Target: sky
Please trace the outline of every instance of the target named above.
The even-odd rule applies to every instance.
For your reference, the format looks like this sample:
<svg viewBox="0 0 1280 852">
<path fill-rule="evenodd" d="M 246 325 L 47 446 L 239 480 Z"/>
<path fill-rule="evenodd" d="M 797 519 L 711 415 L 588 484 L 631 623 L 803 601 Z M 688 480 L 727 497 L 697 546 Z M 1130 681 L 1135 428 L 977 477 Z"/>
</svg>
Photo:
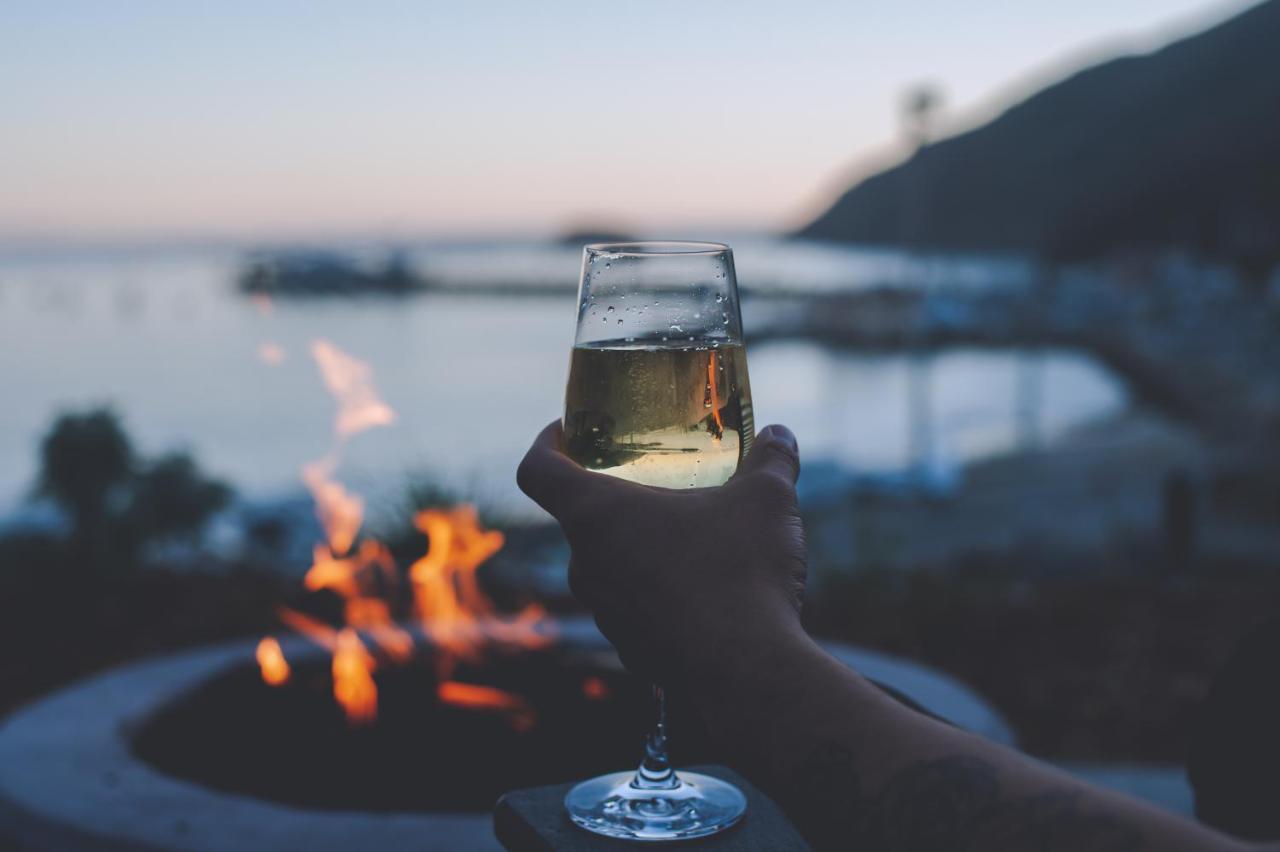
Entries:
<svg viewBox="0 0 1280 852">
<path fill-rule="evenodd" d="M 1118 53 L 1148 50 L 1248 7 L 1242 0 L 1040 0 L 844 2 L 521 2 L 131 2 L 7 0 L 0 4 L 0 241 L 115 241 L 214 238 L 300 238 L 359 235 L 407 237 L 549 234 L 592 223 L 634 230 L 776 230 L 800 225 L 856 177 L 901 157 L 899 107 L 908 87 L 929 82 L 944 93 L 943 127 L 963 129 L 1072 70 Z"/>
</svg>

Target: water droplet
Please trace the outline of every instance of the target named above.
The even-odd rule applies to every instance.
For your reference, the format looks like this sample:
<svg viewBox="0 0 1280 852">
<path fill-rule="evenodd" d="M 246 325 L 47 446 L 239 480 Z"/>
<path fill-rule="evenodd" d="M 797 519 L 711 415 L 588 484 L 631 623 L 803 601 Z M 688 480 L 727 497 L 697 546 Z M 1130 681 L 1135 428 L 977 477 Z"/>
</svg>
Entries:
<svg viewBox="0 0 1280 852">
<path fill-rule="evenodd" d="M 605 264 L 605 268 L 610 268 L 611 266 L 611 262 L 606 262 Z"/>
<path fill-rule="evenodd" d="M 607 323 L 608 319 L 606 316 L 602 316 L 601 319 L 602 319 L 602 323 Z"/>
<path fill-rule="evenodd" d="M 615 311 L 615 307 L 611 305 L 607 307 L 606 313 L 611 313 Z"/>
<path fill-rule="evenodd" d="M 722 294 L 717 294 L 715 298 L 715 302 L 719 303 L 723 302 L 724 298 Z"/>
<path fill-rule="evenodd" d="M 624 321 L 621 317 L 617 320 L 617 324 L 619 325 L 622 325 Z"/>
<path fill-rule="evenodd" d="M 680 326 L 676 324 L 672 324 L 669 328 L 670 331 L 675 332 L 683 332 L 683 330 Z"/>
<path fill-rule="evenodd" d="M 695 320 L 696 319 L 700 319 L 702 317 L 701 316 L 700 312 L 696 312 L 694 315 Z"/>
</svg>

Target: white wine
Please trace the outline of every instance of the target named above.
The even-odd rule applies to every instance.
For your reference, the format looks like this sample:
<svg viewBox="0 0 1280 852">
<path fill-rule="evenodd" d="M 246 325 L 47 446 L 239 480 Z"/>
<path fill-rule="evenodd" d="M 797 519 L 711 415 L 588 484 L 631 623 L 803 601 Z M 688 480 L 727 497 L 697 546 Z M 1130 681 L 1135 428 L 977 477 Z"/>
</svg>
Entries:
<svg viewBox="0 0 1280 852">
<path fill-rule="evenodd" d="M 669 344 L 607 342 L 574 346 L 571 357 L 564 424 L 566 453 L 584 467 L 650 485 L 673 488 L 715 486 L 726 482 L 750 448 L 754 430 L 745 348 L 737 343 Z"/>
</svg>

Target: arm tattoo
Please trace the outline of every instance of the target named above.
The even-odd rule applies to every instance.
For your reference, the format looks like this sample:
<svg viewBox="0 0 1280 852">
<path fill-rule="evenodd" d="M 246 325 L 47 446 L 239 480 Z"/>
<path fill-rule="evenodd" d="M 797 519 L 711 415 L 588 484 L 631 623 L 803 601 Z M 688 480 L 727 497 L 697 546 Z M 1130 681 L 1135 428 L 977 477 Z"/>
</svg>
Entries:
<svg viewBox="0 0 1280 852">
<path fill-rule="evenodd" d="M 1115 817 L 1082 809 L 1079 792 L 1059 790 L 1025 796 L 1002 796 L 996 767 L 980 759 L 962 755 L 942 758 L 910 766 L 889 779 L 877 793 L 863 790 L 851 751 L 829 743 L 819 748 L 797 771 L 792 788 L 796 814 L 817 848 L 861 850 L 868 852 L 1134 852 L 1143 845 L 1138 831 Z"/>
</svg>

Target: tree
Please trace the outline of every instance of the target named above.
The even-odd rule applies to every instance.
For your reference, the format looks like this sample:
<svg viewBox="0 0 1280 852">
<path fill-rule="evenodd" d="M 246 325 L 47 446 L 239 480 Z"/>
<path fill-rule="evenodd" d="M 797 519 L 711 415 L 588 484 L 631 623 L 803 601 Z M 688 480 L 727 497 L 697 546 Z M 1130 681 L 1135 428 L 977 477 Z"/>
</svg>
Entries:
<svg viewBox="0 0 1280 852">
<path fill-rule="evenodd" d="M 171 453 L 142 466 L 135 476 L 128 515 L 134 527 L 147 537 L 190 536 L 198 532 L 210 516 L 225 506 L 230 499 L 231 489 L 223 483 L 205 478 L 190 455 L 186 453 Z"/>
<path fill-rule="evenodd" d="M 111 515 L 119 510 L 127 498 L 125 491 L 133 472 L 134 456 L 129 440 L 113 411 L 105 408 L 78 414 L 62 414 L 41 442 L 41 468 L 35 491 L 37 495 L 51 498 L 65 510 L 72 525 L 72 540 L 88 548 L 99 544 L 110 524 Z"/>
<path fill-rule="evenodd" d="M 224 483 L 207 477 L 188 453 L 171 453 L 152 460 L 138 458 L 114 411 L 104 408 L 86 412 L 60 414 L 41 443 L 41 468 L 34 494 L 52 499 L 64 510 L 71 524 L 70 543 L 77 561 L 83 565 L 134 564 L 140 548 L 152 540 L 197 534 L 211 516 L 227 504 L 233 491 Z"/>
</svg>

